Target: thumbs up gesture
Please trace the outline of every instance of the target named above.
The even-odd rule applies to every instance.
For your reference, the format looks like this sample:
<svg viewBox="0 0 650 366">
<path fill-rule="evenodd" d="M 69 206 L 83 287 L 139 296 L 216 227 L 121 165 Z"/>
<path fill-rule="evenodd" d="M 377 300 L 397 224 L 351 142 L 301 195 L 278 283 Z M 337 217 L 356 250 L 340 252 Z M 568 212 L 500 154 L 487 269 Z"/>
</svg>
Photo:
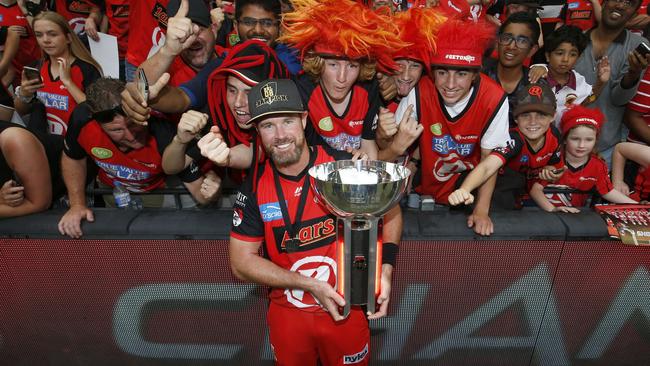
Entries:
<svg viewBox="0 0 650 366">
<path fill-rule="evenodd" d="M 177 12 L 174 16 L 168 19 L 167 29 L 165 43 L 163 47 L 169 54 L 177 55 L 192 45 L 198 36 L 200 29 L 198 25 L 192 23 L 191 19 L 187 17 L 189 10 L 189 0 L 181 0 L 181 3 Z"/>
</svg>

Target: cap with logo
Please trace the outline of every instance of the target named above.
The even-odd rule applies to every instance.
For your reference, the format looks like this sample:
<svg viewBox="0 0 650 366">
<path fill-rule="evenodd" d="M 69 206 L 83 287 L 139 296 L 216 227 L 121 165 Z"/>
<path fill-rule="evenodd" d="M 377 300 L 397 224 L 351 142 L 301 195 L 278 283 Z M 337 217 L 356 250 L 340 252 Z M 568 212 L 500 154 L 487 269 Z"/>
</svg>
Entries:
<svg viewBox="0 0 650 366">
<path fill-rule="evenodd" d="M 598 108 L 592 109 L 579 105 L 575 105 L 564 113 L 561 119 L 560 127 L 563 135 L 564 135 L 573 128 L 581 125 L 590 126 L 596 129 L 598 134 L 605 122 L 605 118 L 602 112 Z"/>
<path fill-rule="evenodd" d="M 186 17 L 190 19 L 194 23 L 201 26 L 205 27 L 209 27 L 211 25 L 210 12 L 208 8 L 203 0 L 188 0 L 189 6 L 188 13 Z M 180 8 L 181 0 L 170 0 L 167 6 L 167 16 L 172 17 L 177 13 L 179 8 Z"/>
<path fill-rule="evenodd" d="M 300 94 L 296 85 L 292 80 L 286 79 L 269 79 L 259 83 L 251 89 L 248 95 L 248 105 L 251 116 L 250 123 L 258 123 L 265 117 L 277 114 L 288 113 L 301 113 L 305 111 Z"/>
<path fill-rule="evenodd" d="M 452 18 L 443 24 L 437 36 L 437 48 L 434 52 L 431 61 L 433 65 L 460 68 L 480 68 L 482 65 L 482 56 L 485 51 L 493 42 L 496 32 L 495 26 L 484 20 L 480 20 L 475 22 L 464 19 Z"/>
<path fill-rule="evenodd" d="M 523 113 L 532 111 L 541 112 L 555 117 L 556 109 L 556 99 L 555 95 L 549 86 L 544 83 L 532 83 L 517 91 L 515 95 L 516 104 L 513 111 L 513 116 L 516 117 Z"/>
</svg>

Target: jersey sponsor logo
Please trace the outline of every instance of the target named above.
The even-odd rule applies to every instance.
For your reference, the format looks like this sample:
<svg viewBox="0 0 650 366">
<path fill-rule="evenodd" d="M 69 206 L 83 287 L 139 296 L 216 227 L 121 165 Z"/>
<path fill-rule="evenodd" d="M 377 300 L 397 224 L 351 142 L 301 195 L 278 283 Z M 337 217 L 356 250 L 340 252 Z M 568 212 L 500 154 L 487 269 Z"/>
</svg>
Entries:
<svg viewBox="0 0 650 366">
<path fill-rule="evenodd" d="M 113 152 L 110 150 L 105 148 L 99 147 L 95 147 L 91 148 L 91 154 L 100 159 L 107 159 L 113 156 Z"/>
<path fill-rule="evenodd" d="M 462 61 L 466 61 L 468 64 L 476 60 L 475 56 L 469 55 L 468 55 L 446 54 L 448 55 L 445 55 L 445 59 L 449 60 Z"/>
<path fill-rule="evenodd" d="M 241 224 L 243 216 L 243 213 L 241 209 L 239 208 L 234 208 L 233 213 L 233 226 L 237 227 Z"/>
<path fill-rule="evenodd" d="M 441 182 L 447 181 L 457 174 L 470 170 L 474 168 L 473 164 L 461 160 L 457 154 L 453 153 L 448 156 L 444 157 L 439 157 L 434 164 L 433 171 L 434 178 Z"/>
<path fill-rule="evenodd" d="M 44 92 L 42 91 L 38 91 L 37 94 L 38 99 L 47 107 L 55 109 L 64 111 L 68 111 L 69 107 L 69 96 L 62 95 Z"/>
<path fill-rule="evenodd" d="M 91 5 L 83 1 L 69 1 L 67 7 L 70 12 L 89 14 L 91 10 Z"/>
<path fill-rule="evenodd" d="M 331 117 L 328 116 L 323 118 L 318 122 L 318 127 L 322 130 L 328 132 L 332 131 L 334 129 L 333 122 L 331 118 Z"/>
<path fill-rule="evenodd" d="M 364 121 L 362 120 L 354 120 L 349 122 L 349 126 L 354 128 L 355 127 L 363 125 Z"/>
<path fill-rule="evenodd" d="M 528 163 L 529 161 L 529 156 L 525 154 L 523 154 L 520 159 L 519 161 L 522 163 Z"/>
<path fill-rule="evenodd" d="M 128 4 L 126 5 L 111 5 L 113 16 L 115 18 L 119 17 L 124 18 L 128 18 L 129 14 L 129 6 Z"/>
<path fill-rule="evenodd" d="M 152 10 L 152 16 L 157 20 L 160 27 L 166 29 L 168 20 L 168 16 L 166 10 L 164 6 L 158 2 L 156 2 Z"/>
<path fill-rule="evenodd" d="M 344 355 L 343 358 L 343 364 L 347 365 L 348 364 L 356 364 L 364 360 L 368 353 L 368 345 L 366 342 L 366 344 L 362 351 L 359 352 L 351 355 Z"/>
<path fill-rule="evenodd" d="M 300 223 L 300 228 L 293 228 L 297 231 L 295 237 L 299 242 L 298 251 L 305 251 L 331 244 L 336 234 L 336 228 L 335 221 L 332 217 L 326 216 L 316 218 Z M 278 252 L 283 253 L 287 253 L 285 243 L 291 238 L 284 225 L 273 228 L 273 233 Z"/>
<path fill-rule="evenodd" d="M 282 219 L 282 212 L 278 201 L 260 205 L 259 208 L 262 218 L 264 222 L 269 222 Z"/>
<path fill-rule="evenodd" d="M 598 180 L 594 177 L 585 177 L 581 176 L 577 179 L 579 179 L 579 181 L 592 181 L 596 182 Z"/>
<path fill-rule="evenodd" d="M 439 123 L 434 123 L 430 128 L 432 134 L 438 136 L 442 134 L 442 125 Z"/>
<path fill-rule="evenodd" d="M 238 192 L 236 196 L 235 203 L 235 205 L 237 205 L 243 208 L 246 206 L 247 196 L 243 194 L 240 192 Z"/>
<path fill-rule="evenodd" d="M 536 158 L 536 162 L 540 162 L 551 157 L 554 153 L 552 152 L 550 152 L 542 156 L 540 156 Z"/>
<path fill-rule="evenodd" d="M 67 124 L 59 117 L 54 114 L 50 113 L 47 113 L 47 120 L 50 133 L 50 134 L 55 135 L 65 135 L 65 134 L 67 130 Z"/>
<path fill-rule="evenodd" d="M 580 4 L 578 3 L 580 2 L 570 2 L 572 3 L 568 3 L 567 5 L 569 9 L 574 9 L 578 8 Z"/>
<path fill-rule="evenodd" d="M 95 160 L 96 164 L 105 171 L 107 175 L 118 178 L 122 180 L 131 181 L 140 181 L 148 179 L 153 175 L 150 172 L 134 169 L 123 165 L 113 164 L 101 161 Z"/>
<path fill-rule="evenodd" d="M 234 45 L 238 43 L 239 43 L 240 39 L 239 35 L 234 33 L 231 33 L 228 38 L 228 42 L 230 45 Z"/>
<path fill-rule="evenodd" d="M 586 19 L 590 19 L 591 17 L 592 11 L 590 10 L 578 10 L 580 11 L 575 11 L 571 12 L 570 19 L 572 20 L 576 20 L 581 19 L 579 20 Z"/>
<path fill-rule="evenodd" d="M 462 141 L 471 140 L 475 142 L 478 138 L 478 136 L 474 135 L 469 135 L 465 136 L 457 134 L 454 138 L 458 141 Z"/>
<path fill-rule="evenodd" d="M 511 151 L 511 147 L 510 146 L 507 146 L 503 147 L 497 147 L 492 150 L 502 155 L 509 155 Z"/>
<path fill-rule="evenodd" d="M 453 151 L 455 151 L 462 156 L 467 156 L 471 155 L 474 149 L 475 145 L 474 143 L 469 143 L 463 144 L 456 141 L 449 135 L 445 135 L 441 137 L 432 137 L 432 150 L 444 155 L 446 155 Z"/>
<path fill-rule="evenodd" d="M 337 269 L 337 265 L 334 259 L 326 256 L 310 256 L 301 259 L 295 262 L 290 269 L 290 271 L 296 272 L 306 277 L 310 277 L 320 281 L 330 283 L 335 289 L 337 284 L 336 277 Z M 317 306 L 318 300 L 310 294 L 298 289 L 285 289 L 285 294 L 287 301 L 298 308 L 305 308 Z M 313 298 L 313 302 L 308 300 Z"/>
<path fill-rule="evenodd" d="M 322 136 L 325 141 L 333 148 L 340 151 L 344 151 L 350 148 L 355 149 L 359 149 L 361 145 L 361 136 L 352 136 L 342 133 L 338 135 L 333 137 Z"/>
</svg>

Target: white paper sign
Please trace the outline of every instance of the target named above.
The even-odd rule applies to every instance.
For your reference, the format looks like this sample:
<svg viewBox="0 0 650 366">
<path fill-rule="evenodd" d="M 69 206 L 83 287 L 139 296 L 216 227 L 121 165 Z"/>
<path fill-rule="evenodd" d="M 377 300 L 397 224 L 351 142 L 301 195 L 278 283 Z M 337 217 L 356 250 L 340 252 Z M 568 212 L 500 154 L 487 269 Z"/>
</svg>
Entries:
<svg viewBox="0 0 650 366">
<path fill-rule="evenodd" d="M 119 63 L 118 54 L 117 37 L 103 33 L 98 32 L 100 40 L 96 42 L 88 37 L 92 56 L 98 62 L 102 68 L 104 76 L 107 77 L 119 78 Z"/>
</svg>

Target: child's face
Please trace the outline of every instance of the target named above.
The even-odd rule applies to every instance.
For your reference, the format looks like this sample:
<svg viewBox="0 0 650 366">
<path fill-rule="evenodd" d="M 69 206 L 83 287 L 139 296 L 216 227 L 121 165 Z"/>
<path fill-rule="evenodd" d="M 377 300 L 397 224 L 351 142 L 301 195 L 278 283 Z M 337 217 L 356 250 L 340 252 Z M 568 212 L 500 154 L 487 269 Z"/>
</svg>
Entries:
<svg viewBox="0 0 650 366">
<path fill-rule="evenodd" d="M 541 112 L 533 111 L 525 112 L 518 115 L 515 120 L 517 124 L 518 128 L 529 142 L 537 142 L 544 136 L 553 120 L 553 116 Z"/>
<path fill-rule="evenodd" d="M 563 75 L 569 73 L 573 68 L 577 60 L 580 55 L 577 47 L 567 42 L 562 43 L 555 49 L 549 53 L 547 51 L 546 56 L 550 70 L 557 74 Z"/>
<path fill-rule="evenodd" d="M 594 149 L 597 139 L 597 134 L 595 129 L 587 126 L 578 126 L 571 129 L 567 135 L 565 141 L 565 153 L 576 158 L 581 158 L 589 156 Z"/>
</svg>

